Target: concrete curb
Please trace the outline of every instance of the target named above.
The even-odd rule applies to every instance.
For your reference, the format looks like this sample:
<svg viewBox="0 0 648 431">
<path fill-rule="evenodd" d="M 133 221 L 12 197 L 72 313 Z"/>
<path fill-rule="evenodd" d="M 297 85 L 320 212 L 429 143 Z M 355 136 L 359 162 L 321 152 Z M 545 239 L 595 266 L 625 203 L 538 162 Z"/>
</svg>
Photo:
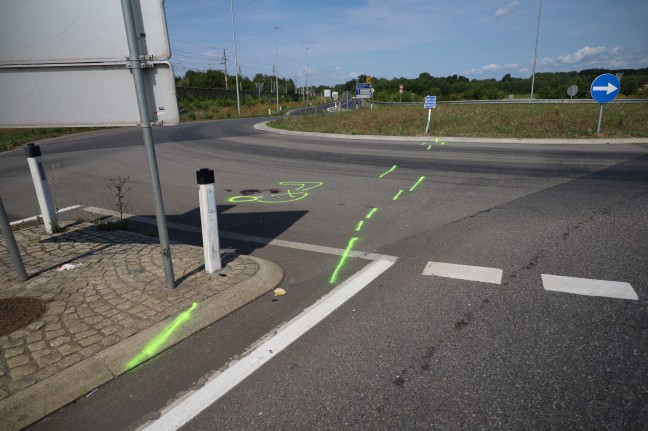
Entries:
<svg viewBox="0 0 648 431">
<path fill-rule="evenodd" d="M 604 138 L 564 139 L 516 138 L 488 138 L 466 137 L 444 137 L 444 142 L 457 143 L 512 144 L 566 145 L 605 145 L 610 144 L 619 145 L 642 144 L 648 144 L 648 138 Z M 433 138 L 429 136 L 398 136 L 364 135 L 334 134 L 330 133 L 302 132 L 291 131 L 273 128 L 266 124 L 273 120 L 269 120 L 253 125 L 256 130 L 283 135 L 304 136 L 332 139 L 359 140 L 394 141 L 407 142 L 422 142 Z"/>
<path fill-rule="evenodd" d="M 127 371 L 126 364 L 135 357 L 150 340 L 165 329 L 176 316 L 172 316 L 46 379 L 31 386 L 0 402 L 0 430 L 18 430 L 30 425 Z M 172 333 L 162 350 L 165 350 L 231 313 L 257 298 L 272 290 L 282 281 L 284 273 L 281 267 L 271 261 L 251 256 L 245 256 L 260 265 L 257 273 L 228 289 L 201 302 L 192 314 L 192 318 L 182 325 L 182 330 Z"/>
</svg>

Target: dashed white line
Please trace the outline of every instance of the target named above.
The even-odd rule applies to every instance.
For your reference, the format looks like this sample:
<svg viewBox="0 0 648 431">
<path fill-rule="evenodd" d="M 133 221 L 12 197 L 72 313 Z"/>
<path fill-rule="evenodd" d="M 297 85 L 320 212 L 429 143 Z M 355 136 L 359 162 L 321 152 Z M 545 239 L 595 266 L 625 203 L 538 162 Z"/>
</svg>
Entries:
<svg viewBox="0 0 648 431">
<path fill-rule="evenodd" d="M 496 284 L 501 284 L 503 271 L 501 269 L 475 266 L 463 265 L 446 263 L 429 261 L 426 266 L 422 274 L 442 277 L 482 282 Z"/>
<path fill-rule="evenodd" d="M 579 278 L 543 274 L 541 275 L 544 289 L 547 290 L 583 295 L 605 297 L 634 300 L 638 300 L 638 296 L 630 284 L 626 282 L 611 281 Z"/>
</svg>

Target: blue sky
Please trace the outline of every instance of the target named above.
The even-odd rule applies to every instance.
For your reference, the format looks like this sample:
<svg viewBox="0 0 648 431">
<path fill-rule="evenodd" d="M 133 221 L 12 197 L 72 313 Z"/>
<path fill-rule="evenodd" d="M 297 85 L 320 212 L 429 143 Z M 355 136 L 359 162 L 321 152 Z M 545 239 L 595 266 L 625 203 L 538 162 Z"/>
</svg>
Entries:
<svg viewBox="0 0 648 431">
<path fill-rule="evenodd" d="M 281 27 L 276 32 L 279 76 L 296 80 L 298 85 L 304 85 L 307 77 L 310 85 L 329 85 L 343 83 L 362 74 L 386 78 L 402 77 L 413 78 L 426 71 L 434 76 L 462 75 L 472 79 L 499 78 L 508 73 L 515 77 L 529 77 L 532 73 L 539 0 L 283 0 L 234 0 L 238 62 L 243 74 L 251 78 L 257 73 L 272 75 L 275 62 L 274 27 Z M 580 70 L 590 68 L 648 68 L 648 0 L 542 0 L 537 72 Z M 228 73 L 235 71 L 230 0 L 164 0 L 175 74 L 180 76 L 187 70 L 223 69 L 223 49 L 227 51 Z"/>
</svg>

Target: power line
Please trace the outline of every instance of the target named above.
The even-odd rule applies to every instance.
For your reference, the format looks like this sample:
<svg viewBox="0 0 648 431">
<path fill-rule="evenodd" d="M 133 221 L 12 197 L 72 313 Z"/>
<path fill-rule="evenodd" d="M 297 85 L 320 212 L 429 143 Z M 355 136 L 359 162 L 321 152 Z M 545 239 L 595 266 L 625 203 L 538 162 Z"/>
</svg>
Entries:
<svg viewBox="0 0 648 431">
<path fill-rule="evenodd" d="M 170 38 L 171 40 L 182 43 L 190 45 L 196 46 L 213 49 L 216 50 L 222 50 L 223 48 L 216 47 L 207 45 L 198 44 L 191 42 L 189 42 L 173 38 Z"/>
</svg>

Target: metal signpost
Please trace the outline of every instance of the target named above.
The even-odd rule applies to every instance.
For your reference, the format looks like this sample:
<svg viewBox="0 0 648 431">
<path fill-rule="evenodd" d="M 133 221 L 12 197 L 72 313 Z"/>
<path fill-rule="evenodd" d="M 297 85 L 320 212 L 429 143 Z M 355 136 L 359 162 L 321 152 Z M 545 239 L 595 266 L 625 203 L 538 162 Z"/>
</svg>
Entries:
<svg viewBox="0 0 648 431">
<path fill-rule="evenodd" d="M 428 111 L 428 116 L 426 128 L 424 134 L 427 135 L 431 119 L 431 115 L 432 109 L 436 108 L 436 96 L 426 96 L 424 104 L 424 108 L 429 110 Z"/>
<path fill-rule="evenodd" d="M 572 85 L 568 87 L 567 92 L 567 93 L 570 97 L 571 100 L 578 92 L 578 88 L 576 85 Z"/>
<path fill-rule="evenodd" d="M 10 257 L 16 271 L 17 276 L 19 280 L 24 281 L 28 278 L 19 250 L 7 215 L 1 198 L 0 196 L 0 229 L 3 233 L 7 247 L 10 253 Z"/>
<path fill-rule="evenodd" d="M 67 0 L 61 3 L 48 0 L 1 0 L 0 9 L 0 127 L 129 126 L 141 126 L 146 150 L 154 195 L 156 215 L 167 284 L 169 288 L 175 287 L 166 222 L 151 128 L 151 124 L 179 124 L 179 116 L 173 74 L 169 63 L 170 51 L 163 4 L 163 0 Z"/>
<path fill-rule="evenodd" d="M 603 105 L 613 100 L 618 96 L 620 89 L 620 81 L 615 75 L 609 74 L 602 74 L 593 81 L 590 88 L 590 92 L 594 100 L 600 103 L 600 109 L 597 129 L 597 133 L 600 133 L 603 109 Z"/>
</svg>

